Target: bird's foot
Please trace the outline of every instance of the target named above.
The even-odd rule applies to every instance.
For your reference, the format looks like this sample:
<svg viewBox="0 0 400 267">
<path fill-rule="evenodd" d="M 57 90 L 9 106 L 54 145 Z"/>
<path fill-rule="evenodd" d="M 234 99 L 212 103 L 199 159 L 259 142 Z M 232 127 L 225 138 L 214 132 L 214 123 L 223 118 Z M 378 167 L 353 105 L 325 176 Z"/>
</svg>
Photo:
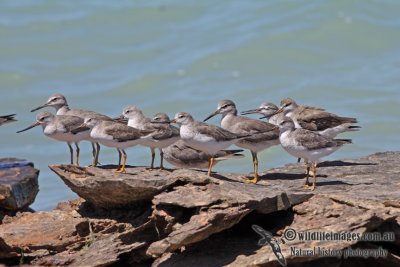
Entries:
<svg viewBox="0 0 400 267">
<path fill-rule="evenodd" d="M 245 177 L 244 179 L 243 177 L 243 182 L 246 183 L 251 183 L 256 184 L 258 182 L 258 178 L 257 177 L 249 178 Z"/>
<path fill-rule="evenodd" d="M 124 168 L 122 168 L 118 170 L 115 170 L 115 172 L 120 173 L 126 173 L 126 169 Z"/>
<path fill-rule="evenodd" d="M 303 188 L 306 189 L 313 191 L 315 190 L 315 185 L 313 184 L 314 185 L 305 184 L 304 183 Z"/>
</svg>

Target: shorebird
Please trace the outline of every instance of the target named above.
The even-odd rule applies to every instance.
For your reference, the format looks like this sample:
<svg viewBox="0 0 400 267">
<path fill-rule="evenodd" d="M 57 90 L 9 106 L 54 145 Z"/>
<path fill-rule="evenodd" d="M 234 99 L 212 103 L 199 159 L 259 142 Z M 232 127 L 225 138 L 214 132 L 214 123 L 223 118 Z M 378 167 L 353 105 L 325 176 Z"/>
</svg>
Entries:
<svg viewBox="0 0 400 267">
<path fill-rule="evenodd" d="M 341 117 L 332 113 L 327 112 L 323 109 L 314 107 L 298 105 L 293 99 L 289 98 L 284 98 L 280 103 L 281 106 L 277 112 L 276 110 L 276 114 L 283 112 L 284 115 L 291 118 L 294 123 L 296 128 L 301 128 L 317 132 L 322 135 L 330 138 L 334 138 L 340 133 L 350 131 L 356 131 L 361 127 L 353 124 L 357 123 L 357 118 L 345 117 Z"/>
<path fill-rule="evenodd" d="M 151 150 L 152 154 L 152 160 L 151 167 L 153 169 L 155 152 L 155 148 L 158 148 L 160 153 L 160 169 L 163 169 L 164 149 L 165 148 L 177 142 L 180 138 L 180 132 L 178 128 L 169 124 L 171 123 L 170 119 L 167 114 L 163 113 L 157 113 L 151 120 L 150 125 L 147 125 L 145 131 L 150 131 L 151 133 L 144 137 L 145 145 L 149 146 Z"/>
<path fill-rule="evenodd" d="M 134 128 L 141 130 L 145 129 L 147 124 L 151 123 L 151 119 L 145 116 L 142 111 L 138 107 L 131 105 L 127 105 L 123 110 L 122 114 L 117 118 L 114 120 L 121 121 L 125 121 L 127 118 L 127 125 Z"/>
<path fill-rule="evenodd" d="M 164 113 L 157 113 L 153 119 L 147 118 L 140 109 L 135 106 L 130 105 L 124 108 L 122 114 L 118 119 L 120 121 L 128 118 L 128 126 L 151 133 L 144 138 L 141 144 L 142 145 L 150 148 L 151 152 L 151 164 L 150 168 L 154 169 L 155 149 L 158 148 L 160 152 L 161 163 L 160 164 L 160 168 L 163 169 L 163 153 L 162 148 L 167 147 L 175 142 L 180 139 L 179 133 L 179 129 L 171 125 L 169 117 Z"/>
<path fill-rule="evenodd" d="M 73 149 L 70 143 L 75 143 L 76 149 L 76 165 L 79 166 L 79 154 L 80 150 L 78 144 L 82 139 L 83 135 L 84 137 L 89 135 L 89 128 L 83 128 L 75 133 L 71 132 L 83 123 L 83 119 L 79 117 L 66 115 L 54 115 L 48 112 L 41 112 L 36 115 L 36 122 L 35 122 L 26 128 L 17 132 L 18 133 L 23 132 L 40 125 L 42 126 L 44 134 L 49 137 L 59 141 L 66 142 L 69 148 L 70 152 L 70 163 L 73 164 Z"/>
<path fill-rule="evenodd" d="M 56 110 L 56 115 L 66 115 L 75 116 L 79 117 L 83 119 L 88 118 L 93 118 L 99 120 L 113 120 L 109 117 L 96 112 L 80 109 L 72 109 L 70 108 L 64 95 L 60 94 L 54 94 L 50 96 L 45 104 L 31 110 L 33 112 L 46 107 L 54 107 Z M 92 141 L 89 135 L 86 140 L 91 142 L 92 144 L 93 163 L 92 164 L 93 166 L 97 166 L 100 149 L 99 143 Z"/>
<path fill-rule="evenodd" d="M 249 110 L 241 112 L 241 115 L 257 114 L 256 113 L 263 115 L 264 116 L 260 119 L 266 118 L 267 122 L 272 123 L 270 124 L 278 125 L 278 122 L 279 118 L 283 117 L 283 113 L 276 113 L 279 109 L 275 104 L 267 102 L 265 102 L 261 104 L 259 108 Z"/>
<path fill-rule="evenodd" d="M 141 143 L 141 138 L 144 134 L 144 132 L 132 127 L 113 121 L 109 121 L 101 120 L 93 118 L 86 118 L 82 124 L 75 130 L 79 130 L 82 128 L 90 128 L 90 135 L 92 139 L 101 144 L 108 147 L 116 148 L 119 154 L 119 158 L 118 165 L 116 171 L 122 173 L 127 173 L 125 168 L 127 159 L 127 155 L 125 149 L 136 145 Z M 123 163 L 121 168 L 121 150 L 124 157 Z"/>
<path fill-rule="evenodd" d="M 204 122 L 218 114 L 222 114 L 221 127 L 233 133 L 243 135 L 248 135 L 248 137 L 235 141 L 235 145 L 250 150 L 253 161 L 254 175 L 253 179 L 246 179 L 245 182 L 257 183 L 258 179 L 258 160 L 257 153 L 279 143 L 279 128 L 272 124 L 246 117 L 238 116 L 236 106 L 234 102 L 230 100 L 221 100 L 218 104 L 216 111 L 207 117 Z"/>
<path fill-rule="evenodd" d="M 17 120 L 13 117 L 17 114 L 10 114 L 12 115 L 8 115 L 0 116 L 0 126 L 4 124 L 16 121 Z"/>
<path fill-rule="evenodd" d="M 208 176 L 211 176 L 211 169 L 214 164 L 214 160 L 218 152 L 226 148 L 231 145 L 236 141 L 244 138 L 249 137 L 249 134 L 235 134 L 217 126 L 208 124 L 203 122 L 195 121 L 192 116 L 188 113 L 184 112 L 179 112 L 171 122 L 181 125 L 180 130 L 180 136 L 186 145 L 193 148 L 204 152 L 209 155 L 208 162 Z"/>
<path fill-rule="evenodd" d="M 310 170 L 310 166 L 307 164 L 306 180 L 305 187 L 310 188 L 314 191 L 316 184 L 316 170 L 319 159 L 329 155 L 334 152 L 345 144 L 351 143 L 351 139 L 332 139 L 312 131 L 300 128 L 296 128 L 292 119 L 288 117 L 284 117 L 279 121 L 280 133 L 279 138 L 283 148 L 290 154 L 296 157 L 306 159 L 306 163 L 311 163 L 311 167 L 313 174 L 313 183 L 311 187 L 309 186 L 308 181 Z"/>
<path fill-rule="evenodd" d="M 207 169 L 209 166 L 209 159 L 210 155 L 202 151 L 187 146 L 181 139 L 175 143 L 163 149 L 164 155 L 164 159 L 171 164 L 179 168 L 186 168 Z M 244 157 L 243 154 L 238 154 L 244 150 L 222 150 L 216 153 L 214 160 L 213 166 L 220 162 L 224 160 Z"/>
</svg>

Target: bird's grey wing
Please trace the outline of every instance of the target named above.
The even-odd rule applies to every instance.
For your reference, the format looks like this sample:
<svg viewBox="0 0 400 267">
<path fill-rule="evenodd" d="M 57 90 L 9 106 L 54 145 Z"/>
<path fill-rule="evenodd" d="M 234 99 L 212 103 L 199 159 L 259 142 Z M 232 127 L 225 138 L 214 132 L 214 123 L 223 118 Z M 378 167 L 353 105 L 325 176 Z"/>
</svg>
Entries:
<svg viewBox="0 0 400 267">
<path fill-rule="evenodd" d="M 254 142 L 258 142 L 262 140 L 275 140 L 279 138 L 279 128 L 276 126 L 267 122 L 255 120 L 243 117 L 237 117 L 240 118 L 245 118 L 238 121 L 232 129 L 233 132 L 243 134 L 252 134 L 242 141 Z"/>
<path fill-rule="evenodd" d="M 117 142 L 132 141 L 138 139 L 142 136 L 142 135 L 139 130 L 136 129 L 132 127 L 127 126 L 123 124 L 115 123 L 113 123 L 113 124 L 105 128 L 104 132 L 108 135 L 114 136 L 113 137 L 113 139 L 119 141 Z"/>
<path fill-rule="evenodd" d="M 354 118 L 342 117 L 336 115 L 322 110 L 310 109 L 302 109 L 298 114 L 297 120 L 302 128 L 314 131 L 319 131 L 338 126 L 344 123 L 357 123 L 357 119 Z"/>
<path fill-rule="evenodd" d="M 62 115 L 57 115 L 56 119 L 57 118 L 59 125 L 57 125 L 62 127 L 57 127 L 58 130 L 63 129 L 65 133 L 66 132 L 71 132 L 79 127 L 83 124 L 84 120 L 81 118 L 76 116 Z M 90 128 L 86 128 L 87 131 Z"/>
<path fill-rule="evenodd" d="M 201 122 L 197 122 L 196 127 L 196 131 L 201 134 L 209 136 L 213 138 L 217 141 L 228 141 L 237 139 L 242 136 L 239 134 L 235 134 L 229 131 L 214 125 L 208 124 Z"/>
<path fill-rule="evenodd" d="M 321 135 L 315 132 L 304 129 L 298 128 L 292 134 L 296 135 L 296 140 L 298 144 L 310 150 L 311 150 L 330 147 L 334 147 L 336 146 L 336 142 L 335 141 L 331 139 Z"/>
<path fill-rule="evenodd" d="M 158 140 L 163 140 L 174 137 L 178 137 L 180 135 L 179 133 L 179 129 L 178 129 L 175 127 L 168 125 L 160 125 L 162 126 L 158 127 L 157 128 L 151 135 L 153 139 Z"/>
<path fill-rule="evenodd" d="M 78 109 L 72 109 L 66 114 L 85 118 L 90 118 L 99 120 L 110 121 L 113 119 L 107 116 L 93 111 Z"/>
<path fill-rule="evenodd" d="M 301 106 L 300 109 L 304 109 L 315 110 L 325 111 L 325 109 L 317 107 L 310 106 L 304 105 L 305 106 Z"/>
<path fill-rule="evenodd" d="M 180 160 L 181 161 L 186 164 L 194 164 L 192 163 L 207 161 L 210 156 L 203 152 L 188 146 L 184 144 L 174 144 L 170 152 L 172 156 L 173 157 Z"/>
</svg>

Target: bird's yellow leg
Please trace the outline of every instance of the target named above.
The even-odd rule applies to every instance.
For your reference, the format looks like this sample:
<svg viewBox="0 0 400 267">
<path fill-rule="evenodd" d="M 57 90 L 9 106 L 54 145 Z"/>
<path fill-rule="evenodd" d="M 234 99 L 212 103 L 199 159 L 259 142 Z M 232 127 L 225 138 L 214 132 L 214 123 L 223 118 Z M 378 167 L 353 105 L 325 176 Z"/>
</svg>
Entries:
<svg viewBox="0 0 400 267">
<path fill-rule="evenodd" d="M 311 190 L 314 191 L 316 186 L 316 173 L 317 163 L 316 163 L 314 164 L 313 165 L 313 183 L 311 187 Z"/>
<path fill-rule="evenodd" d="M 116 170 L 114 171 L 119 171 L 121 167 L 121 162 L 122 154 L 119 148 L 117 148 L 117 150 L 119 154 L 118 166 Z"/>
<path fill-rule="evenodd" d="M 255 152 L 251 152 L 253 160 L 253 164 L 254 176 L 252 179 L 245 178 L 243 181 L 243 182 L 248 183 L 254 183 L 254 184 L 258 182 L 258 161 L 257 154 Z"/>
<path fill-rule="evenodd" d="M 121 149 L 123 153 L 124 158 L 122 166 L 122 168 L 116 172 L 122 173 L 126 173 L 126 169 L 125 168 L 127 159 L 127 155 L 124 149 Z"/>
<path fill-rule="evenodd" d="M 310 171 L 311 167 L 307 164 L 309 163 L 306 163 L 306 176 L 305 185 L 304 183 L 303 188 L 308 189 L 310 188 L 309 183 L 309 179 Z"/>
<path fill-rule="evenodd" d="M 209 166 L 207 174 L 209 176 L 211 176 L 211 170 L 214 163 L 214 159 L 215 158 L 211 157 L 209 159 Z"/>
</svg>

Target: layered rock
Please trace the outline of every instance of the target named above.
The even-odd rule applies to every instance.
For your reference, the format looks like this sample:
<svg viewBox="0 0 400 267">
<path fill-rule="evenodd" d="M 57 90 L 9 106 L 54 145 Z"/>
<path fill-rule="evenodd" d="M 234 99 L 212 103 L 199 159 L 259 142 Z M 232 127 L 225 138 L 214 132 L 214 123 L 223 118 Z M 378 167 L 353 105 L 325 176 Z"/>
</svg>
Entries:
<svg viewBox="0 0 400 267">
<path fill-rule="evenodd" d="M 191 170 L 179 170 L 163 171 L 140 168 L 128 168 L 127 174 L 117 174 L 111 171 L 111 167 L 95 168 L 78 168 L 67 165 L 50 166 L 78 195 L 86 199 L 62 204 L 54 211 L 30 214 L 24 213 L 12 218 L 7 216 L 0 228 L 0 250 L 6 263 L 18 263 L 22 256 L 26 262 L 41 265 L 79 265 L 102 266 L 114 264 L 130 264 L 148 266 L 279 266 L 277 258 L 269 245 L 260 247 L 257 243 L 261 237 L 252 230 L 252 225 L 258 225 L 272 233 L 280 244 L 282 254 L 290 266 L 349 266 L 372 265 L 379 262 L 380 266 L 398 266 L 400 243 L 400 153 L 390 152 L 376 154 L 356 160 L 333 161 L 321 163 L 318 169 L 317 187 L 315 191 L 303 190 L 304 165 L 294 164 L 270 170 L 261 176 L 261 180 L 257 185 L 241 183 L 242 175 L 217 173 L 211 179 L 204 172 Z M 361 242 L 357 240 L 312 241 L 290 240 L 284 238 L 290 228 L 298 232 L 315 231 L 338 233 L 345 232 L 360 234 L 373 232 L 394 233 L 394 242 Z M 315 247 L 327 250 L 366 249 L 382 249 L 388 252 L 387 258 L 366 258 L 322 257 L 297 253 Z"/>
</svg>

